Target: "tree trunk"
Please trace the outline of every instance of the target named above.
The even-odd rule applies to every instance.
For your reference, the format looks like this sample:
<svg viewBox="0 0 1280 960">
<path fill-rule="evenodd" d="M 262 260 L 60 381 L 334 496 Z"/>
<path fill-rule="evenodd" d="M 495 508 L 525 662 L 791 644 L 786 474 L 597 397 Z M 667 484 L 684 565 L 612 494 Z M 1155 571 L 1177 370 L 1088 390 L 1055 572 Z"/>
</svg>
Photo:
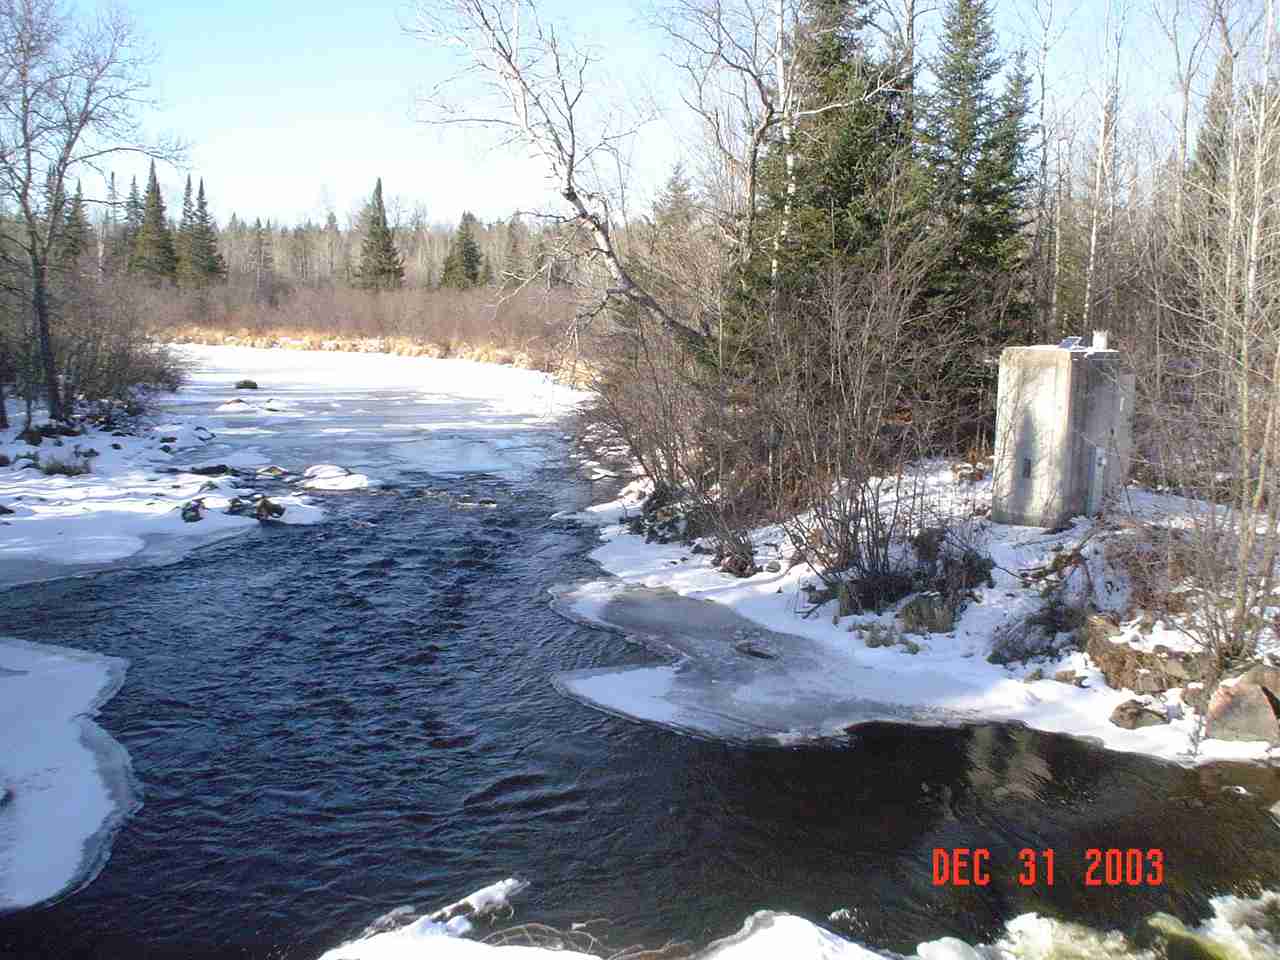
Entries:
<svg viewBox="0 0 1280 960">
<path fill-rule="evenodd" d="M 31 269 L 33 322 L 40 352 L 49 409 L 49 415 L 52 420 L 64 420 L 65 415 L 57 377 L 57 371 L 50 332 L 49 313 L 49 299 L 47 283 L 47 265 L 34 252 L 31 256 Z"/>
</svg>

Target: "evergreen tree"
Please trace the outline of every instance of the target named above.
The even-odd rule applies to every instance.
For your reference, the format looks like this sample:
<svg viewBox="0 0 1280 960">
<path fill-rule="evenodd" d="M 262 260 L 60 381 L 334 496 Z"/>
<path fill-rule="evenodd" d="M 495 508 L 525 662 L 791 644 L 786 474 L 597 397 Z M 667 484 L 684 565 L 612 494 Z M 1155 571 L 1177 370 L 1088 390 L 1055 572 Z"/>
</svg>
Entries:
<svg viewBox="0 0 1280 960">
<path fill-rule="evenodd" d="M 185 183 L 182 212 L 175 238 L 175 250 L 177 265 L 177 278 L 183 286 L 197 285 L 199 278 L 198 270 L 193 260 L 193 252 L 192 248 L 195 228 L 195 208 L 192 191 L 191 178 L 189 174 Z"/>
<path fill-rule="evenodd" d="M 364 212 L 365 234 L 361 249 L 361 257 L 357 275 L 357 286 L 375 290 L 399 288 L 403 284 L 404 274 L 403 258 L 395 246 L 392 233 L 387 224 L 382 188 L 381 178 L 378 178 L 371 199 Z"/>
<path fill-rule="evenodd" d="M 1224 52 L 1219 60 L 1201 124 L 1198 133 L 1190 174 L 1193 184 L 1208 192 L 1211 197 L 1219 194 L 1225 182 L 1230 146 L 1229 134 L 1234 96 L 1233 84 L 1234 62 L 1230 54 Z"/>
<path fill-rule="evenodd" d="M 73 268 L 85 256 L 90 252 L 92 241 L 91 230 L 85 209 L 81 185 L 77 180 L 77 189 L 66 216 L 62 231 L 60 257 L 61 263 L 69 268 Z"/>
<path fill-rule="evenodd" d="M 948 254 L 930 280 L 933 304 L 946 317 L 957 346 L 951 358 L 950 374 L 960 407 L 971 419 L 965 430 L 985 430 L 994 414 L 996 366 L 990 361 L 1004 344 L 1024 339 L 1031 324 L 1032 308 L 1022 228 L 1029 181 L 1025 169 L 1030 83 L 1021 56 L 1009 67 L 1002 96 L 993 91 L 1005 65 L 997 50 L 992 10 L 987 0 L 948 0 L 935 72 L 935 92 L 926 100 L 921 152 L 929 166 L 938 218 L 948 243 Z"/>
<path fill-rule="evenodd" d="M 139 193 L 136 177 L 132 177 L 129 192 L 124 205 L 123 225 L 118 238 L 119 243 L 116 258 L 126 269 L 132 269 L 133 250 L 135 241 L 141 228 L 143 217 L 143 202 Z"/>
<path fill-rule="evenodd" d="M 200 287 L 225 279 L 227 271 L 226 264 L 218 248 L 217 228 L 208 210 L 203 179 L 199 183 L 195 202 L 191 214 L 186 246 L 187 270 L 184 282 Z"/>
<path fill-rule="evenodd" d="M 480 282 L 482 271 L 482 256 L 474 234 L 478 223 L 474 215 L 469 212 L 464 212 L 445 259 L 441 279 L 441 286 L 463 289 L 475 286 Z"/>
<path fill-rule="evenodd" d="M 176 274 L 177 260 L 173 236 L 166 218 L 164 206 L 153 161 L 150 168 L 150 173 L 143 206 L 141 223 L 133 242 L 132 255 L 130 259 L 130 272 L 142 275 L 155 283 L 173 279 Z"/>
</svg>

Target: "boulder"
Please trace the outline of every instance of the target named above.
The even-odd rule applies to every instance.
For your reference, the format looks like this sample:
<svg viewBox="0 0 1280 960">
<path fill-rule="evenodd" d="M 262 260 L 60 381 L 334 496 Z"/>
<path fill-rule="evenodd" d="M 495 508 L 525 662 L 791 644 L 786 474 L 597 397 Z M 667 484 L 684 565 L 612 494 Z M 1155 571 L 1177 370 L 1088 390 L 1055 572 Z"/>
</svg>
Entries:
<svg viewBox="0 0 1280 960">
<path fill-rule="evenodd" d="M 256 518 L 260 521 L 265 521 L 279 517 L 284 514 L 286 509 L 284 505 L 274 503 L 265 497 L 257 501 L 254 511 Z"/>
<path fill-rule="evenodd" d="M 1111 723 L 1125 729 L 1135 729 L 1143 727 L 1166 724 L 1170 721 L 1165 714 L 1152 709 L 1141 701 L 1135 699 L 1126 701 L 1117 706 L 1110 717 Z"/>
<path fill-rule="evenodd" d="M 195 522 L 199 521 L 203 518 L 204 506 L 202 500 L 197 499 L 184 504 L 181 509 L 181 516 L 184 522 Z"/>
<path fill-rule="evenodd" d="M 257 468 L 253 475 L 260 477 L 266 477 L 276 479 L 285 477 L 289 473 L 285 469 L 275 465 L 270 465 Z"/>
<path fill-rule="evenodd" d="M 1208 654 L 1172 650 L 1162 645 L 1155 646 L 1152 651 L 1139 650 L 1127 643 L 1113 641 L 1120 633 L 1120 628 L 1103 616 L 1091 614 L 1077 631 L 1077 642 L 1102 672 L 1109 686 L 1118 689 L 1130 689 L 1146 693 L 1156 693 L 1175 687 L 1183 687 L 1192 682 L 1205 682 L 1213 678 L 1214 659 Z"/>
<path fill-rule="evenodd" d="M 243 379 L 236 382 L 235 387 L 237 389 L 245 389 L 258 390 L 258 384 L 254 381 L 250 379 Z"/>
<path fill-rule="evenodd" d="M 911 598 L 898 613 L 898 618 L 902 620 L 904 632 L 921 634 L 926 633 L 944 633 L 953 630 L 955 621 L 955 611 L 940 593 L 924 593 Z"/>
<path fill-rule="evenodd" d="M 14 510 L 0 503 L 0 515 L 10 515 L 14 513 Z"/>
<path fill-rule="evenodd" d="M 1263 741 L 1280 745 L 1280 669 L 1256 664 L 1244 673 L 1234 684 L 1220 684 L 1210 698 L 1206 713 L 1206 737 L 1223 740 L 1246 741 Z"/>
<path fill-rule="evenodd" d="M 231 472 L 231 468 L 224 464 L 215 464 L 203 466 L 192 466 L 187 468 L 187 472 L 202 476 L 212 477 L 225 475 Z"/>
</svg>

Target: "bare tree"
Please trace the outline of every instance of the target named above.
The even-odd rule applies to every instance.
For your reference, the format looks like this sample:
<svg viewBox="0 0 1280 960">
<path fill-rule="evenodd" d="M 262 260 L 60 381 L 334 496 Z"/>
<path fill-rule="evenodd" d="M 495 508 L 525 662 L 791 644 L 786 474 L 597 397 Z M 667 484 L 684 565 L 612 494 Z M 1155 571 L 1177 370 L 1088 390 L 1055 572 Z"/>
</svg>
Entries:
<svg viewBox="0 0 1280 960">
<path fill-rule="evenodd" d="M 171 160 L 182 152 L 177 144 L 148 144 L 140 133 L 138 113 L 148 103 L 145 71 L 150 59 L 131 20 L 119 10 L 110 9 L 79 19 L 63 0 L 1 0 L 0 5 L 0 196 L 16 215 L 19 227 L 14 240 L 24 261 L 32 332 L 37 342 L 51 417 L 63 419 L 68 411 L 60 390 L 51 329 L 51 270 L 63 227 L 70 186 L 80 168 L 99 170 L 111 156 L 133 151 Z"/>
<path fill-rule="evenodd" d="M 625 265 L 613 235 L 610 192 L 601 185 L 600 168 L 617 169 L 620 144 L 633 134 L 636 127 L 599 119 L 604 110 L 593 97 L 587 82 L 597 58 L 563 40 L 553 25 L 543 21 L 531 0 L 422 0 L 411 34 L 459 53 L 460 71 L 426 97 L 429 123 L 479 126 L 502 132 L 509 143 L 520 145 L 542 160 L 559 196 L 571 207 L 572 215 L 564 219 L 587 236 L 591 261 L 602 266 L 607 277 L 602 296 L 587 315 L 612 305 L 615 318 L 634 327 L 646 318 L 654 320 L 687 345 L 702 345 L 708 334 L 678 314 L 672 306 L 659 302 Z"/>
</svg>

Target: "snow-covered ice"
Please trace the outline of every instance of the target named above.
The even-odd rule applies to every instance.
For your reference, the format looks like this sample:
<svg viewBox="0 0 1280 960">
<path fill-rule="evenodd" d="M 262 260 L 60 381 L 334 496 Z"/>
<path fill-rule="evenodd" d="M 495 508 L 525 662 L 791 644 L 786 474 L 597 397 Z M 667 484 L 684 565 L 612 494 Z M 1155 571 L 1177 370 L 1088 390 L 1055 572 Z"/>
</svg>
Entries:
<svg viewBox="0 0 1280 960">
<path fill-rule="evenodd" d="M 0 638 L 0 729 L 3 733 L 0 755 L 0 793 L 9 796 L 0 806 L 0 913 L 46 901 L 91 881 L 105 863 L 115 831 L 137 803 L 127 751 L 91 720 L 94 714 L 122 685 L 127 665 L 125 660 L 59 647 Z"/>
<path fill-rule="evenodd" d="M 1140 695 L 1108 687 L 1100 671 L 1083 652 L 1068 652 L 1047 661 L 1003 666 L 987 661 L 995 632 L 1036 612 L 1044 603 L 1037 589 L 1025 586 L 1016 572 L 1043 564 L 1084 537 L 1088 520 L 1054 535 L 1038 528 L 1003 526 L 972 516 L 990 501 L 990 482 L 957 485 L 946 467 L 926 469 L 921 483 L 938 514 L 968 517 L 965 533 L 995 561 L 994 586 L 980 586 L 950 633 L 907 636 L 911 644 L 868 645 L 865 638 L 901 630 L 896 607 L 880 615 L 839 616 L 834 601 L 812 611 L 803 588 L 817 579 L 806 565 L 791 565 L 786 531 L 774 526 L 753 531 L 758 564 L 777 559 L 776 570 L 738 579 L 715 568 L 706 554 L 693 554 L 687 545 L 650 543 L 628 531 L 626 520 L 637 515 L 648 487 L 643 480 L 628 484 L 615 499 L 571 516 L 600 527 L 603 543 L 590 555 L 612 578 L 561 590 L 552 602 L 567 616 L 620 630 L 669 659 L 664 665 L 577 670 L 555 678 L 561 691 L 607 711 L 705 736 L 738 739 L 770 738 L 783 743 L 843 735 L 847 728 L 872 721 L 941 725 L 987 722 L 1018 722 L 1039 730 L 1087 738 L 1107 748 L 1185 764 L 1270 758 L 1275 753 L 1265 742 L 1230 742 L 1201 738 L 1200 719 L 1173 691 L 1156 709 L 1168 711 L 1169 723 L 1129 730 L 1109 722 L 1115 707 Z M 1125 504 L 1167 518 L 1187 503 L 1134 490 L 1127 493 Z M 1144 645 L 1185 649 L 1188 640 L 1172 627 L 1157 623 Z M 1121 607 L 1126 587 L 1117 571 L 1108 571 L 1113 607 Z M 1075 683 L 1053 679 L 1060 671 L 1074 671 Z M 1136 620 L 1125 629 L 1126 640 L 1138 636 Z"/>
<path fill-rule="evenodd" d="M 1056 960 L 1067 956 L 1084 960 L 1157 960 L 1155 951 L 1137 947 L 1119 932 L 1094 930 L 1084 926 L 1028 913 L 1007 921 L 1003 933 L 991 944 L 971 944 L 951 936 L 919 943 L 914 952 L 906 956 L 880 951 L 841 937 L 801 917 L 762 909 L 748 917 L 739 931 L 714 942 L 695 955 L 695 960 Z M 319 960 L 447 960 L 480 958 L 587 960 L 592 954 L 536 946 L 494 945 L 463 938 L 469 929 L 432 921 L 424 915 L 394 929 L 351 940 L 325 953 Z M 1280 894 L 1265 892 L 1257 898 L 1222 896 L 1210 900 L 1211 917 L 1192 930 L 1161 914 L 1147 920 L 1152 927 L 1183 940 L 1208 944 L 1235 960 L 1272 960 L 1280 954 L 1280 939 L 1270 918 L 1280 907 Z"/>
</svg>

